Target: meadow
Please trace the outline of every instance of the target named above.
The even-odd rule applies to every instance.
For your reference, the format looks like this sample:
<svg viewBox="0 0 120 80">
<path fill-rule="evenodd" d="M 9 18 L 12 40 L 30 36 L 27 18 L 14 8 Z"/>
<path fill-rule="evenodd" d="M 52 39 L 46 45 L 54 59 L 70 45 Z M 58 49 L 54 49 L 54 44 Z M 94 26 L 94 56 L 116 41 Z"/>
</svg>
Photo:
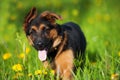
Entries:
<svg viewBox="0 0 120 80">
<path fill-rule="evenodd" d="M 38 58 L 38 54 L 36 50 L 29 44 L 23 30 L 23 26 L 24 18 L 29 10 L 34 6 L 37 8 L 39 13 L 43 11 L 47 10 L 55 12 L 63 17 L 63 21 L 56 21 L 60 24 L 70 21 L 72 21 L 80 25 L 86 37 L 87 41 L 87 48 L 85 53 L 86 55 L 86 60 L 85 65 L 83 70 L 79 67 L 78 66 L 76 74 L 73 73 L 75 80 L 120 80 L 120 9 L 119 0 L 66 0 L 31 0 L 27 1 L 23 0 L 1 0 L 0 3 L 0 80 L 54 80 L 54 70 L 47 69 L 43 68 L 42 64 Z M 79 60 L 75 60 L 75 65 L 79 64 Z"/>
</svg>

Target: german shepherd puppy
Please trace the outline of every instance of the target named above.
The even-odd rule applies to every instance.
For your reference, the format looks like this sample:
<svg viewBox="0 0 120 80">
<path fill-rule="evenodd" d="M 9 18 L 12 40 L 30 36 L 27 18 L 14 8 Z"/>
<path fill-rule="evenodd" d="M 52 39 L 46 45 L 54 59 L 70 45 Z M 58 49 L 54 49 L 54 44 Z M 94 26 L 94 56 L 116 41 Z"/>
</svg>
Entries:
<svg viewBox="0 0 120 80">
<path fill-rule="evenodd" d="M 62 17 L 54 13 L 47 11 L 44 12 L 38 15 L 35 7 L 33 7 L 29 12 L 25 18 L 24 25 L 24 30 L 28 39 L 31 44 L 38 52 L 38 56 L 39 58 L 44 64 L 46 67 L 48 64 L 47 59 L 50 59 L 50 64 L 52 69 L 54 69 L 56 74 L 63 80 L 73 80 L 72 71 L 74 67 L 74 62 L 73 64 L 75 57 L 76 59 L 76 55 L 79 55 L 83 57 L 86 47 L 86 41 L 85 37 L 83 33 L 78 25 L 72 22 L 69 22 L 61 25 L 56 23 L 56 20 L 62 20 Z"/>
</svg>

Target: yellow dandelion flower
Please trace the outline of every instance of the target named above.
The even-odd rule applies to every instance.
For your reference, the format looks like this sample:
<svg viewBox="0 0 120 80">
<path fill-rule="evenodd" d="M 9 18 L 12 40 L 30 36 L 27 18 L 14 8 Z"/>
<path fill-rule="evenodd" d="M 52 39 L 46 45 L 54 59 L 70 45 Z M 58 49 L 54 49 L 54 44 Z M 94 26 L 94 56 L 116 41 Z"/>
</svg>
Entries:
<svg viewBox="0 0 120 80">
<path fill-rule="evenodd" d="M 22 65 L 20 64 L 16 64 L 12 66 L 12 69 L 17 72 L 20 71 L 24 70 L 23 69 Z"/>
<path fill-rule="evenodd" d="M 20 53 L 18 56 L 18 57 L 23 59 L 25 56 L 25 54 L 24 53 Z"/>
<path fill-rule="evenodd" d="M 42 72 L 45 76 L 47 73 L 47 71 L 43 70 Z"/>
<path fill-rule="evenodd" d="M 28 77 L 32 77 L 32 73 L 30 73 L 29 72 Z"/>
<path fill-rule="evenodd" d="M 111 75 L 111 80 L 118 80 L 119 78 L 119 74 L 117 73 Z"/>
<path fill-rule="evenodd" d="M 74 16 L 78 16 L 79 12 L 77 9 L 76 9 L 72 10 L 73 17 Z"/>
<path fill-rule="evenodd" d="M 55 74 L 55 70 L 51 70 L 50 72 L 53 76 Z"/>
<path fill-rule="evenodd" d="M 26 51 L 26 55 L 27 54 L 30 52 L 30 48 L 27 47 L 25 51 Z"/>
<path fill-rule="evenodd" d="M 6 60 L 10 58 L 11 57 L 11 53 L 6 53 L 3 55 L 3 59 Z"/>
<path fill-rule="evenodd" d="M 35 75 L 39 75 L 43 73 L 42 72 L 41 70 L 36 70 L 35 73 Z"/>
</svg>

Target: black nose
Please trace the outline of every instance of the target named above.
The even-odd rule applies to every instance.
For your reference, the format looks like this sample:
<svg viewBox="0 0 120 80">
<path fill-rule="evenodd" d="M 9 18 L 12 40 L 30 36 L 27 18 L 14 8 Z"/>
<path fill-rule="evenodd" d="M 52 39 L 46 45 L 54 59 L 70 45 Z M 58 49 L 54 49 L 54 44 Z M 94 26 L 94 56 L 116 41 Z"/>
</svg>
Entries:
<svg viewBox="0 0 120 80">
<path fill-rule="evenodd" d="M 41 46 L 43 45 L 42 41 L 38 41 L 37 43 L 36 41 L 36 45 Z"/>
<path fill-rule="evenodd" d="M 43 43 L 40 41 L 36 43 L 38 46 L 42 45 Z"/>
<path fill-rule="evenodd" d="M 43 49 L 44 47 L 44 43 L 41 41 L 37 41 L 35 47 L 38 49 Z"/>
</svg>

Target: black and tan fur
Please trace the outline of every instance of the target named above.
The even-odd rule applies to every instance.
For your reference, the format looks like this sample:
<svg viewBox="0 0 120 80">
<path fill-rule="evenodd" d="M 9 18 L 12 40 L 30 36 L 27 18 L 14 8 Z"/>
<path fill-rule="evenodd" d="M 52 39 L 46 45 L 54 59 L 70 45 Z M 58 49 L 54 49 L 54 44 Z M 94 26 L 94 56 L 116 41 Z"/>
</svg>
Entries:
<svg viewBox="0 0 120 80">
<path fill-rule="evenodd" d="M 41 50 L 46 49 L 47 51 L 47 59 L 48 59 L 52 60 L 50 61 L 52 65 L 51 67 L 54 69 L 56 74 L 59 75 L 62 80 L 72 80 L 73 78 L 72 73 L 73 67 L 74 69 L 74 63 L 73 65 L 74 60 L 76 57 L 76 55 L 80 55 L 84 58 L 83 56 L 85 51 L 86 45 L 86 41 L 83 33 L 78 25 L 72 22 L 69 22 L 61 25 L 56 23 L 56 20 L 62 20 L 62 17 L 54 13 L 47 11 L 44 12 L 39 15 L 37 13 L 36 8 L 32 8 L 28 14 L 27 15 L 24 22 L 24 30 L 29 41 L 32 46 L 37 50 Z M 49 62 L 45 61 L 43 62 L 45 66 L 49 64 L 47 63 Z"/>
</svg>

